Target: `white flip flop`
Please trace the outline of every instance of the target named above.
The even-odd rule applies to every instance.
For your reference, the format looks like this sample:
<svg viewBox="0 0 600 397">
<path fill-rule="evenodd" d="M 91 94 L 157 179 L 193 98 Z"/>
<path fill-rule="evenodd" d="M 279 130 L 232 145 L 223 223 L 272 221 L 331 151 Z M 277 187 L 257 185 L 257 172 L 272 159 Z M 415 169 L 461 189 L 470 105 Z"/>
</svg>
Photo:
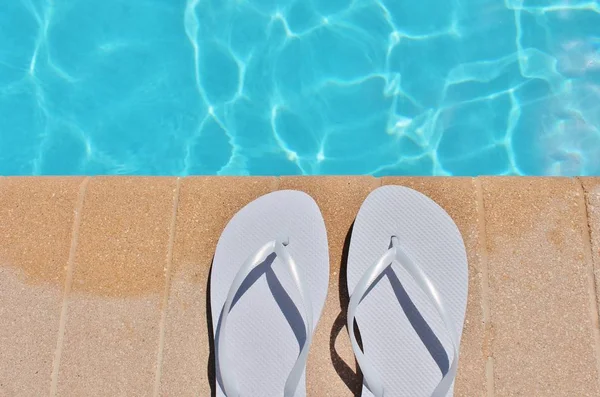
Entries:
<svg viewBox="0 0 600 397">
<path fill-rule="evenodd" d="M 211 272 L 211 306 L 215 342 L 216 372 L 216 395 L 231 397 L 271 396 L 302 397 L 306 395 L 305 368 L 312 336 L 325 302 L 329 280 L 329 262 L 327 237 L 324 221 L 316 202 L 305 193 L 297 191 L 277 191 L 261 197 L 241 209 L 228 223 L 218 242 Z"/>
<path fill-rule="evenodd" d="M 468 289 L 468 268 L 464 244 L 460 232 L 451 218 L 439 205 L 419 192 L 400 186 L 383 186 L 372 192 L 361 206 L 353 227 L 348 257 L 347 280 L 350 299 L 347 324 L 356 358 L 363 374 L 363 397 L 429 396 L 434 397 L 452 397 L 458 361 L 458 353 L 465 315 Z M 363 346 L 361 350 L 354 333 L 354 320 L 359 328 Z"/>
</svg>

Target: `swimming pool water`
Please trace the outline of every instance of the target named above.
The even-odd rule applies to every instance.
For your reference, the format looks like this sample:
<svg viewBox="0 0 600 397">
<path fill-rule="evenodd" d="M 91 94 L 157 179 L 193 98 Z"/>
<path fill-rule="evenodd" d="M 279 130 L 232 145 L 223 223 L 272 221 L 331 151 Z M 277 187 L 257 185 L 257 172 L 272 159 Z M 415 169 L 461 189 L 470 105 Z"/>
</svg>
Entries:
<svg viewBox="0 0 600 397">
<path fill-rule="evenodd" d="M 75 174 L 137 174 L 160 175 L 217 174 L 253 175 L 274 174 L 474 175 L 483 174 L 575 175 L 600 174 L 600 2 L 590 0 L 190 0 L 13 0 L 0 5 L 0 175 Z"/>
</svg>

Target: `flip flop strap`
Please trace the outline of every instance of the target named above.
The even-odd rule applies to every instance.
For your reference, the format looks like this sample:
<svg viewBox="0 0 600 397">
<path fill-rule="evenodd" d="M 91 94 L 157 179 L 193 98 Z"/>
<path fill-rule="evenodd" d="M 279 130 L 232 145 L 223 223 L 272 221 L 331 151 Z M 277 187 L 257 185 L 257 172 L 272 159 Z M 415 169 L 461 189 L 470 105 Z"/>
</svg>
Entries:
<svg viewBox="0 0 600 397">
<path fill-rule="evenodd" d="M 224 392 L 227 397 L 240 397 L 240 392 L 232 361 L 228 353 L 226 340 L 227 320 L 235 297 L 243 282 L 252 270 L 260 264 L 270 255 L 274 253 L 284 265 L 300 295 L 303 307 L 306 338 L 295 363 L 287 378 L 284 389 L 284 397 L 293 397 L 295 393 L 305 369 L 310 345 L 312 340 L 313 323 L 312 312 L 312 306 L 307 289 L 307 285 L 297 267 L 287 248 L 287 244 L 280 240 L 274 240 L 267 243 L 246 259 L 235 276 L 230 288 L 222 310 L 220 321 L 220 328 L 217 338 L 218 365 Z"/>
<path fill-rule="evenodd" d="M 348 311 L 347 326 L 355 356 L 363 374 L 365 385 L 375 397 L 384 397 L 384 387 L 380 376 L 371 362 L 361 349 L 357 341 L 354 330 L 354 322 L 358 306 L 374 285 L 375 282 L 385 269 L 396 262 L 405 269 L 428 298 L 441 318 L 452 343 L 453 358 L 448 370 L 434 390 L 430 397 L 445 397 L 450 389 L 455 378 L 459 353 L 457 345 L 459 339 L 443 300 L 434 285 L 422 269 L 414 263 L 406 253 L 400 248 L 396 237 L 392 237 L 392 246 L 372 265 L 366 271 L 356 285 L 350 299 Z"/>
</svg>

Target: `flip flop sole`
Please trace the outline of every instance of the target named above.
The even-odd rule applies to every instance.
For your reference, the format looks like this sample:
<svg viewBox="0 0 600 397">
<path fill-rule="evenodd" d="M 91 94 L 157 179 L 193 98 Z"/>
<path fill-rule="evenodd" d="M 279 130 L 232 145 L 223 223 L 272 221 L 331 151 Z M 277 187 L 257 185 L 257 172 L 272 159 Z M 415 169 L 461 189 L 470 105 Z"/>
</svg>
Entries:
<svg viewBox="0 0 600 397">
<path fill-rule="evenodd" d="M 426 196 L 409 188 L 398 186 L 384 186 L 373 191 L 362 205 L 355 221 L 350 242 L 347 271 L 348 289 L 350 296 L 363 273 L 390 248 L 391 236 L 396 236 L 401 248 L 429 277 L 443 300 L 458 335 L 462 334 L 468 291 L 468 268 L 464 244 L 460 232 L 451 218 L 440 206 Z M 440 317 L 429 299 L 406 271 L 395 265 L 392 272 L 390 267 L 358 306 L 356 317 L 365 353 L 382 379 L 386 396 L 430 396 L 452 359 L 452 343 Z M 369 397 L 373 394 L 363 385 L 362 397 Z"/>
<path fill-rule="evenodd" d="M 329 263 L 327 237 L 323 218 L 317 205 L 312 198 L 303 192 L 293 191 L 277 191 L 261 197 L 245 206 L 232 218 L 224 230 L 217 245 L 211 272 L 211 307 L 213 326 L 216 341 L 222 308 L 233 280 L 244 261 L 266 243 L 278 239 L 286 239 L 290 242 L 287 247 L 306 283 L 312 306 L 313 327 L 316 326 L 326 298 L 329 279 Z M 305 337 L 303 313 L 304 308 L 295 284 L 275 255 L 271 265 L 260 266 L 247 277 L 237 300 L 229 313 L 226 337 L 234 368 L 227 368 L 235 373 L 242 396 L 281 396 L 288 375 L 296 360 Z M 296 392 L 297 397 L 306 396 L 304 375 Z M 217 371 L 217 396 L 224 396 Z"/>
</svg>

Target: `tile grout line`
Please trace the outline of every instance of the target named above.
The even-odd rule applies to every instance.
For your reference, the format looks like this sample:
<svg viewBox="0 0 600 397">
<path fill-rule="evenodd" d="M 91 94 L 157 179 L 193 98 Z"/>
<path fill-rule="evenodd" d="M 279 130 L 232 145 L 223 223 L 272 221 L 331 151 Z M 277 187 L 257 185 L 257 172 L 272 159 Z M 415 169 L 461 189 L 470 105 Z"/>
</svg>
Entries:
<svg viewBox="0 0 600 397">
<path fill-rule="evenodd" d="M 480 238 L 479 244 L 479 253 L 482 264 L 481 269 L 482 307 L 484 326 L 484 344 L 483 348 L 487 355 L 485 364 L 486 386 L 486 391 L 487 397 L 492 397 L 495 395 L 494 376 L 494 361 L 492 349 L 493 331 L 491 314 L 490 299 L 489 268 L 487 248 L 487 232 L 485 222 L 485 206 L 481 181 L 478 177 L 472 179 L 475 186 L 479 234 Z"/>
<path fill-rule="evenodd" d="M 71 235 L 71 242 L 69 254 L 63 295 L 63 299 L 59 322 L 59 327 L 51 377 L 50 397 L 56 396 L 58 383 L 58 375 L 64 342 L 64 337 L 67 319 L 68 302 L 72 287 L 74 267 L 75 255 L 79 237 L 79 230 L 81 222 L 84 200 L 88 184 L 92 177 L 85 177 L 80 185 L 76 204 L 75 213 Z"/>
<path fill-rule="evenodd" d="M 585 259 L 588 264 L 587 269 L 587 285 L 590 303 L 590 313 L 592 324 L 594 343 L 594 351 L 596 360 L 597 378 L 598 387 L 600 388 L 600 332 L 598 298 L 598 292 L 596 288 L 596 278 L 594 268 L 591 238 L 591 229 L 587 198 L 583 184 L 580 178 L 573 178 L 581 195 L 583 203 L 580 207 L 584 221 L 584 241 Z"/>
<path fill-rule="evenodd" d="M 176 223 L 179 201 L 181 177 L 177 177 L 173 200 L 172 216 L 169 228 L 169 238 L 166 258 L 165 279 L 165 287 L 163 293 L 161 316 L 159 328 L 159 333 L 157 355 L 157 360 L 153 392 L 153 396 L 158 396 L 160 392 L 160 388 L 162 372 L 162 366 L 164 355 L 165 336 L 168 305 L 171 286 L 171 274 L 173 251 Z"/>
</svg>

